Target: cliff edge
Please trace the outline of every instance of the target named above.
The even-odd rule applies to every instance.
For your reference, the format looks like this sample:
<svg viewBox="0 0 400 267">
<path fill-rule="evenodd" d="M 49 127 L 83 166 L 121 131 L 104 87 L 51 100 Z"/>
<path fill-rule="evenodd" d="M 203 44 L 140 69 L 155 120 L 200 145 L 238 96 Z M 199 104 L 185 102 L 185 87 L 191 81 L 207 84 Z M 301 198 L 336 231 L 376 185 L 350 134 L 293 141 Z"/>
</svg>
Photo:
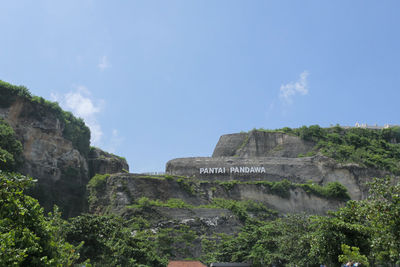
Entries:
<svg viewBox="0 0 400 267">
<path fill-rule="evenodd" d="M 57 104 L 46 100 L 40 97 L 32 96 L 27 88 L 20 86 L 15 86 L 0 80 L 0 118 L 4 119 L 14 130 L 17 138 L 22 144 L 23 161 L 17 170 L 23 174 L 31 176 L 38 180 L 37 186 L 31 190 L 32 196 L 38 199 L 46 211 L 51 211 L 54 205 L 59 206 L 65 217 L 75 216 L 87 210 L 86 185 L 94 173 L 107 171 L 114 172 L 119 172 L 123 169 L 129 169 L 125 159 L 122 159 L 97 149 L 90 149 L 90 130 L 84 123 L 82 119 L 75 118 L 71 113 L 63 111 Z"/>
</svg>

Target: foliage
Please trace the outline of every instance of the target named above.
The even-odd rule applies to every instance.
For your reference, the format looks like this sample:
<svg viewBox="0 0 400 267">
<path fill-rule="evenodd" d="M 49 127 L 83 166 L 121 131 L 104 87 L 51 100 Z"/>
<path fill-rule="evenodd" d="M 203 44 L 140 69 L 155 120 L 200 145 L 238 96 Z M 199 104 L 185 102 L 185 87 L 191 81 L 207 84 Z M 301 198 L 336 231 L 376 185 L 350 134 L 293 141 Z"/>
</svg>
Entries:
<svg viewBox="0 0 400 267">
<path fill-rule="evenodd" d="M 365 265 L 397 264 L 400 257 L 400 184 L 394 182 L 389 178 L 384 179 L 375 179 L 370 185 L 370 198 L 358 201 L 351 200 L 347 202 L 345 206 L 327 216 L 315 216 L 291 215 L 270 221 L 259 221 L 246 219 L 245 226 L 237 236 L 219 236 L 203 240 L 203 259 L 208 262 L 215 261 L 237 261 L 241 262 L 250 261 L 256 266 L 264 266 L 274 264 L 278 266 L 318 266 L 322 263 L 331 266 L 339 265 L 339 261 L 343 262 L 350 260 L 356 261 Z"/>
<path fill-rule="evenodd" d="M 325 155 L 333 158 L 341 162 L 353 162 L 369 167 L 377 168 L 389 171 L 395 174 L 400 174 L 400 127 L 395 127 L 383 129 L 374 129 L 356 128 L 344 129 L 338 126 L 327 128 L 322 128 L 317 125 L 313 125 L 309 127 L 304 126 L 298 129 L 291 130 L 291 133 L 295 134 L 305 140 L 312 141 L 316 143 L 314 150 L 319 151 Z"/>
<path fill-rule="evenodd" d="M 317 142 L 324 137 L 325 133 L 325 129 L 324 129 L 317 125 L 312 125 L 308 127 L 306 126 L 302 126 L 301 128 L 297 129 L 296 128 L 293 132 L 299 136 L 303 139 L 308 141 L 312 141 Z"/>
<path fill-rule="evenodd" d="M 190 249 L 193 249 L 194 245 L 194 241 L 199 237 L 195 231 L 192 231 L 188 225 L 181 224 L 176 227 L 172 228 L 161 228 L 158 232 L 154 237 L 155 242 L 155 246 L 159 254 L 163 255 L 167 258 L 175 258 L 181 255 L 186 255 L 186 256 L 190 254 Z"/>
<path fill-rule="evenodd" d="M 194 184 L 191 182 L 186 178 L 178 178 L 176 181 L 182 189 L 186 191 L 189 195 L 195 195 L 196 191 L 194 187 Z"/>
<path fill-rule="evenodd" d="M 142 198 L 137 199 L 134 204 L 127 206 L 127 208 L 132 209 L 137 209 L 150 208 L 154 206 L 157 207 L 179 208 L 185 208 L 190 209 L 195 208 L 195 206 L 185 203 L 183 200 L 175 198 L 171 198 L 169 199 L 165 202 L 163 202 L 159 200 L 152 200 L 146 197 L 140 197 Z"/>
<path fill-rule="evenodd" d="M 388 178 L 374 181 L 371 185 L 370 198 L 359 201 L 348 201 L 345 206 L 327 216 L 288 215 L 278 218 L 263 205 L 253 201 L 238 201 L 215 198 L 210 205 L 194 206 L 186 203 L 180 199 L 170 199 L 164 202 L 142 198 L 138 199 L 133 206 L 139 209 L 150 209 L 155 206 L 191 209 L 201 207 L 230 209 L 245 225 L 235 237 L 221 234 L 210 237 L 203 236 L 186 225 L 178 225 L 153 228 L 150 222 L 139 216 L 126 220 L 114 215 L 96 215 L 84 214 L 66 221 L 61 220 L 57 210 L 47 218 L 43 216 L 42 211 L 36 200 L 23 195 L 21 188 L 25 188 L 32 183 L 29 179 L 18 175 L 2 173 L 0 202 L 0 265 L 44 265 L 70 265 L 77 262 L 90 262 L 97 266 L 165 266 L 168 259 L 190 255 L 201 239 L 203 254 L 202 259 L 207 262 L 218 261 L 252 262 L 253 266 L 265 266 L 274 264 L 278 266 L 318 266 L 322 263 L 335 266 L 344 261 L 351 260 L 375 266 L 384 263 L 395 264 L 400 255 L 400 238 L 399 233 L 400 219 L 400 185 L 395 183 Z M 99 175 L 91 183 L 91 187 L 102 187 L 107 176 Z M 271 215 L 264 220 L 252 216 L 253 213 L 267 213 Z M 332 186 L 334 192 L 338 191 L 336 186 Z"/>
<path fill-rule="evenodd" d="M 327 198 L 328 199 L 347 200 L 351 199 L 347 191 L 347 188 L 338 182 L 330 182 L 323 186 L 317 185 L 313 183 L 299 184 L 296 185 L 300 187 L 305 191 L 305 192 Z"/>
<path fill-rule="evenodd" d="M 60 215 L 57 209 L 50 216 L 46 218 L 37 200 L 24 194 L 24 190 L 33 185 L 33 180 L 20 174 L 10 173 L 0 171 L 0 266 L 70 266 L 79 259 L 79 254 L 75 251 L 80 248 L 81 244 L 75 246 L 65 242 L 64 238 L 61 232 L 60 222 L 62 222 Z"/>
<path fill-rule="evenodd" d="M 92 177 L 88 183 L 88 188 L 91 188 L 96 189 L 101 188 L 105 185 L 107 180 L 110 176 L 110 174 L 96 174 L 96 175 Z"/>
<path fill-rule="evenodd" d="M 15 132 L 9 124 L 2 119 L 0 119 L 0 169 L 7 170 L 15 170 L 19 165 L 22 161 L 22 144 L 16 138 Z"/>
<path fill-rule="evenodd" d="M 85 156 L 87 157 L 89 151 L 90 137 L 90 131 L 81 118 L 77 118 L 72 115 L 72 113 L 63 111 L 60 108 L 60 116 L 64 122 L 65 126 L 64 127 L 63 136 L 68 140 L 72 141 L 73 146 Z"/>
<path fill-rule="evenodd" d="M 137 199 L 134 204 L 128 206 L 125 208 L 132 209 L 141 210 L 150 209 L 153 207 L 163 207 L 174 208 L 189 209 L 204 208 L 215 209 L 220 208 L 227 209 L 231 211 L 243 222 L 250 218 L 250 213 L 255 214 L 259 217 L 268 218 L 274 218 L 277 216 L 277 212 L 267 208 L 266 206 L 260 203 L 251 200 L 241 201 L 237 201 L 229 199 L 218 198 L 214 198 L 211 204 L 202 205 L 196 206 L 189 204 L 180 199 L 175 198 L 171 198 L 164 202 L 157 200 L 152 200 L 146 197 L 142 197 Z"/>
<path fill-rule="evenodd" d="M 107 179 L 110 177 L 110 174 L 97 174 L 91 178 L 87 185 L 87 190 L 89 194 L 88 201 L 90 207 L 92 207 L 96 205 L 99 199 L 105 192 Z"/>
<path fill-rule="evenodd" d="M 228 181 L 216 181 L 216 183 L 222 186 L 225 190 L 229 191 L 233 189 L 235 185 L 244 184 L 262 185 L 272 194 L 278 195 L 283 198 L 290 198 L 290 191 L 296 188 L 300 188 L 304 190 L 307 194 L 312 194 L 328 199 L 332 199 L 341 200 L 345 201 L 351 199 L 347 191 L 347 188 L 338 182 L 330 182 L 323 186 L 312 183 L 300 184 L 291 182 L 286 179 L 279 181 L 240 181 L 236 180 Z"/>
<path fill-rule="evenodd" d="M 152 234 L 146 231 L 132 232 L 129 227 L 129 223 L 119 217 L 113 215 L 103 216 L 87 214 L 70 219 L 65 232 L 67 240 L 73 244 L 80 244 L 83 240 L 84 244 L 80 249 L 80 261 L 84 261 L 89 259 L 96 266 L 165 266 L 167 259 L 159 256 L 156 250 L 156 246 L 155 242 L 151 240 Z"/>
<path fill-rule="evenodd" d="M 335 216 L 331 218 L 327 217 L 318 216 L 312 218 L 311 223 L 312 234 L 310 242 L 311 246 L 309 254 L 309 257 L 316 259 L 320 262 L 330 265 L 334 265 L 338 263 L 338 258 L 342 253 L 341 244 L 348 244 L 359 247 L 368 255 L 369 249 L 369 229 L 357 222 L 346 220 L 348 219 Z"/>
<path fill-rule="evenodd" d="M 352 247 L 345 245 L 347 244 L 342 244 L 341 246 L 343 253 L 342 255 L 339 255 L 339 262 L 344 263 L 344 264 L 348 262 L 357 262 L 361 264 L 363 266 L 369 266 L 369 264 L 368 260 L 366 256 L 360 254 L 359 249 L 358 247 Z"/>
<path fill-rule="evenodd" d="M 16 86 L 0 80 L 0 106 L 5 107 L 3 106 L 8 106 L 13 102 L 14 102 L 17 97 L 31 98 L 32 96 L 28 89 L 24 86 Z"/>
<path fill-rule="evenodd" d="M 312 242 L 312 247 L 311 254 L 319 255 L 319 258 L 325 262 L 337 262 L 339 255 L 342 255 L 342 244 L 359 248 L 359 253 L 368 257 L 369 262 L 375 263 L 389 263 L 393 264 L 398 263 L 400 256 L 400 183 L 394 183 L 389 177 L 382 179 L 375 179 L 370 185 L 369 199 L 358 201 L 347 201 L 346 206 L 331 214 L 332 218 L 326 217 L 317 217 L 314 221 L 313 225 L 315 225 Z"/>
<path fill-rule="evenodd" d="M 309 240 L 308 235 L 309 229 L 308 218 L 303 215 L 291 215 L 284 218 L 280 218 L 273 221 L 261 222 L 248 221 L 246 225 L 236 237 L 222 236 L 213 240 L 206 238 L 203 242 L 204 261 L 209 262 L 215 261 L 228 262 L 252 262 L 252 266 L 260 266 L 277 265 L 279 266 L 288 265 L 306 266 L 306 264 L 313 266 L 306 256 L 309 250 Z"/>
<path fill-rule="evenodd" d="M 400 174 L 400 127 L 394 127 L 382 129 L 352 128 L 346 129 L 342 128 L 338 125 L 328 128 L 323 128 L 317 125 L 303 126 L 297 129 L 293 129 L 286 127 L 281 129 L 271 130 L 259 129 L 256 131 L 281 132 L 292 135 L 296 135 L 305 140 L 313 142 L 316 144 L 313 150 L 308 152 L 306 155 L 300 154 L 299 157 L 312 156 L 319 152 L 340 162 L 352 162 L 360 164 L 363 166 L 371 167 L 389 171 L 395 174 Z"/>
<path fill-rule="evenodd" d="M 399 264 L 400 258 L 400 183 L 398 182 L 394 183 L 390 177 L 387 177 L 382 180 L 375 179 L 370 185 L 371 189 L 369 198 L 361 203 L 361 207 L 358 211 L 365 219 L 364 223 L 368 223 L 371 228 L 371 234 L 372 238 L 371 243 L 372 250 L 371 251 L 372 257 L 379 261 L 395 263 Z"/>
</svg>

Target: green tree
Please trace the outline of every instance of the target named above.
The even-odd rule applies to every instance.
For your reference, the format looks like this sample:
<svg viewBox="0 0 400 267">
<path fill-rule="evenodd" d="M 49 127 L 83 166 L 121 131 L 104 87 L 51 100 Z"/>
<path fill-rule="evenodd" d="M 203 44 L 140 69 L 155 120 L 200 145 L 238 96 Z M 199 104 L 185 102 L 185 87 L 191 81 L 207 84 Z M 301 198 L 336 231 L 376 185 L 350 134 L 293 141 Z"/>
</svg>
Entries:
<svg viewBox="0 0 400 267">
<path fill-rule="evenodd" d="M 80 249 L 80 261 L 85 261 L 89 259 L 94 265 L 107 266 L 134 266 L 138 265 L 145 266 L 165 266 L 167 259 L 160 257 L 157 253 L 154 241 L 154 237 L 151 232 L 147 231 L 134 230 L 128 226 L 127 222 L 118 216 L 112 215 L 102 215 L 85 214 L 70 219 L 69 223 L 65 229 L 66 239 L 73 244 L 80 244 L 83 240 L 84 244 Z"/>
<path fill-rule="evenodd" d="M 19 174 L 11 173 L 0 171 L 0 266 L 71 266 L 79 258 L 79 254 L 75 251 L 80 247 L 71 245 L 65 241 L 58 225 L 61 221 L 59 212 L 56 211 L 47 218 L 43 215 L 43 210 L 40 206 L 37 200 L 24 194 L 24 190 L 33 184 L 33 180 Z"/>
<path fill-rule="evenodd" d="M 390 176 L 383 179 L 375 179 L 370 185 L 370 194 L 367 200 L 364 200 L 367 204 L 363 210 L 364 215 L 367 223 L 371 224 L 372 234 L 372 240 L 371 244 L 372 250 L 372 257 L 378 261 L 382 262 L 399 263 L 400 259 L 400 182 L 394 182 Z"/>
<path fill-rule="evenodd" d="M 224 236 L 211 240 L 208 239 L 203 241 L 205 255 L 204 258 L 207 262 L 218 261 L 252 262 L 252 266 L 267 266 L 273 264 L 280 266 L 310 266 L 317 265 L 317 260 L 309 257 L 310 245 L 310 230 L 309 226 L 310 222 L 308 217 L 304 215 L 288 215 L 286 217 L 267 222 L 263 222 L 249 219 L 240 233 L 234 237 Z"/>
<path fill-rule="evenodd" d="M 17 139 L 14 131 L 7 122 L 0 118 L 0 169 L 5 170 L 15 170 L 21 162 L 22 145 Z"/>
<path fill-rule="evenodd" d="M 344 244 L 350 244 L 362 248 L 368 255 L 369 249 L 369 229 L 365 227 L 357 222 L 346 221 L 342 218 L 334 215 L 333 217 L 318 216 L 312 217 L 311 233 L 310 238 L 311 246 L 309 254 L 310 258 L 317 259 L 319 262 L 334 266 L 338 264 L 338 257 L 342 254 L 341 245 Z"/>
<path fill-rule="evenodd" d="M 345 245 L 347 244 L 342 244 L 341 246 L 343 253 L 342 255 L 339 255 L 339 262 L 344 263 L 351 262 L 355 262 L 359 263 L 363 266 L 369 266 L 369 263 L 367 257 L 361 254 L 358 247 L 352 247 Z"/>
</svg>

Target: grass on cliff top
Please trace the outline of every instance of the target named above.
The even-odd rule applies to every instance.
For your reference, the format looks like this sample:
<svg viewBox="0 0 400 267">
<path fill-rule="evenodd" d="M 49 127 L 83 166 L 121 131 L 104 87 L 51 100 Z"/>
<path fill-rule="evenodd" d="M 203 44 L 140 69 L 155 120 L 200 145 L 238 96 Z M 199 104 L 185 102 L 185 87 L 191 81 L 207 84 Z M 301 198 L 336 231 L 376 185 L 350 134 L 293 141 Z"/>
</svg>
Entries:
<svg viewBox="0 0 400 267">
<path fill-rule="evenodd" d="M 275 130 L 271 130 L 259 129 L 259 131 L 276 132 L 281 132 L 297 136 L 304 140 L 314 142 L 315 146 L 312 152 L 305 156 L 310 156 L 319 152 L 340 162 L 345 163 L 356 163 L 362 166 L 385 170 L 397 175 L 400 175 L 400 127 L 394 127 L 383 129 L 349 128 L 344 128 L 337 126 L 326 128 L 322 128 L 316 124 L 308 127 L 306 126 L 296 129 L 292 129 L 287 127 Z"/>
<path fill-rule="evenodd" d="M 112 159 L 114 157 L 120 160 L 126 161 L 126 158 L 109 152 L 104 151 L 101 149 L 95 146 L 90 146 L 89 151 L 91 154 L 95 149 L 96 151 L 96 149 L 101 151 L 111 156 L 112 157 L 108 157 L 101 155 L 100 158 L 107 159 Z"/>
<path fill-rule="evenodd" d="M 71 141 L 74 148 L 81 152 L 81 154 L 87 157 L 89 151 L 90 141 L 90 131 L 81 118 L 76 118 L 71 112 L 63 111 L 57 102 L 52 102 L 44 99 L 44 98 L 32 95 L 28 89 L 24 86 L 17 86 L 0 80 L 0 107 L 8 107 L 18 99 L 16 98 L 21 98 L 32 103 L 39 104 L 43 109 L 28 115 L 31 116 L 36 116 L 38 120 L 41 120 L 45 112 L 50 112 L 53 114 L 64 124 L 63 137 Z"/>
</svg>

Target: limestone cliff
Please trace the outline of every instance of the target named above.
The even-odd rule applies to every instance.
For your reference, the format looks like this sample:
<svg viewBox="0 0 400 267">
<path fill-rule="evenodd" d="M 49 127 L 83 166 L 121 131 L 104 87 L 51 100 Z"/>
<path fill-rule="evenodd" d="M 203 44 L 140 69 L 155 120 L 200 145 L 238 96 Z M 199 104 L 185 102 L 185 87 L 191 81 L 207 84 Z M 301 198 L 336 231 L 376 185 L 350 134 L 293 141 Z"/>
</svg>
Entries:
<svg viewBox="0 0 400 267">
<path fill-rule="evenodd" d="M 285 179 L 295 183 L 305 183 L 310 181 L 320 185 L 325 185 L 330 182 L 338 182 L 346 187 L 352 199 L 362 199 L 366 197 L 367 193 L 366 183 L 374 177 L 383 177 L 390 174 L 390 172 L 364 166 L 354 163 L 340 163 L 335 160 L 319 154 L 315 154 L 315 142 L 305 140 L 295 135 L 277 131 L 260 131 L 254 130 L 248 133 L 242 133 L 223 135 L 216 146 L 212 157 L 182 158 L 170 160 L 166 165 L 166 174 L 192 177 L 200 180 L 221 181 L 237 180 L 244 181 L 281 181 Z M 309 157 L 298 157 L 311 152 L 316 156 Z"/>
<path fill-rule="evenodd" d="M 297 158 L 299 154 L 305 154 L 311 151 L 315 145 L 314 142 L 302 140 L 298 137 L 281 132 L 267 131 L 260 131 L 254 130 L 247 133 L 242 133 L 222 135 L 219 140 L 214 150 L 212 157 L 244 157 L 248 158 L 259 157 L 280 157 Z"/>
<path fill-rule="evenodd" d="M 150 176 L 135 174 L 114 174 L 105 178 L 101 186 L 99 186 L 92 191 L 91 212 L 103 213 L 111 211 L 114 213 L 122 213 L 126 211 L 126 207 L 133 204 L 142 197 L 165 202 L 171 199 L 180 199 L 185 203 L 196 207 L 211 204 L 215 198 L 220 198 L 238 201 L 243 201 L 250 200 L 255 201 L 281 213 L 295 213 L 324 214 L 329 210 L 334 210 L 344 202 L 342 200 L 328 198 L 307 192 L 300 187 L 296 187 L 288 188 L 286 192 L 275 191 L 269 187 L 267 183 L 251 183 L 244 182 L 230 183 L 226 183 L 218 181 L 208 181 L 186 178 L 182 178 L 175 176 Z M 181 215 L 181 218 L 189 219 Z M 175 214 L 171 217 L 177 217 Z"/>
<path fill-rule="evenodd" d="M 86 186 L 90 178 L 90 171 L 119 171 L 123 168 L 128 169 L 126 161 L 121 159 L 116 159 L 97 149 L 94 154 L 104 156 L 95 158 L 92 153 L 89 162 L 88 157 L 90 138 L 90 131 L 82 120 L 75 118 L 71 113 L 63 111 L 57 104 L 45 100 L 39 97 L 32 96 L 26 88 L 20 86 L 16 86 L 0 81 L 0 116 L 14 129 L 18 140 L 23 144 L 23 163 L 19 170 L 23 174 L 31 176 L 39 181 L 37 185 L 30 193 L 38 199 L 47 212 L 52 210 L 54 205 L 58 205 L 66 217 L 77 215 L 87 210 Z"/>
<path fill-rule="evenodd" d="M 95 147 L 91 147 L 88 157 L 89 169 L 90 178 L 96 174 L 107 174 L 125 172 L 129 172 L 129 167 L 125 159 L 107 152 Z"/>
<path fill-rule="evenodd" d="M 21 97 L 19 97 L 8 106 L 2 106 L 0 109 L 0 116 L 3 118 L 12 126 L 23 146 L 23 154 L 24 160 L 20 171 L 24 174 L 32 176 L 38 180 L 38 186 L 32 192 L 33 196 L 38 198 L 46 210 L 51 210 L 54 204 L 59 205 L 63 211 L 68 216 L 78 215 L 86 206 L 84 201 L 85 187 L 89 179 L 87 162 L 84 156 L 73 146 L 71 141 L 66 139 L 63 135 L 63 131 L 65 126 L 55 114 L 49 111 L 42 105 L 32 102 Z"/>
<path fill-rule="evenodd" d="M 356 164 L 341 164 L 329 158 L 319 155 L 318 156 L 298 158 L 270 157 L 242 158 L 236 157 L 204 158 L 182 158 L 169 161 L 166 166 L 166 170 L 167 174 L 194 177 L 200 180 L 210 180 L 214 181 L 219 180 L 225 181 L 229 180 L 252 181 L 256 180 L 261 181 L 280 181 L 284 179 L 297 183 L 305 183 L 310 181 L 322 185 L 336 181 L 344 185 L 348 189 L 350 196 L 354 199 L 363 199 L 366 195 L 366 190 L 365 183 L 369 181 L 373 177 L 382 177 L 388 174 L 386 172 L 369 168 L 363 168 Z M 229 168 L 233 166 L 261 166 L 265 168 L 265 173 L 229 173 Z M 200 173 L 200 168 L 218 168 L 222 166 L 226 168 L 226 173 L 207 174 Z"/>
</svg>

